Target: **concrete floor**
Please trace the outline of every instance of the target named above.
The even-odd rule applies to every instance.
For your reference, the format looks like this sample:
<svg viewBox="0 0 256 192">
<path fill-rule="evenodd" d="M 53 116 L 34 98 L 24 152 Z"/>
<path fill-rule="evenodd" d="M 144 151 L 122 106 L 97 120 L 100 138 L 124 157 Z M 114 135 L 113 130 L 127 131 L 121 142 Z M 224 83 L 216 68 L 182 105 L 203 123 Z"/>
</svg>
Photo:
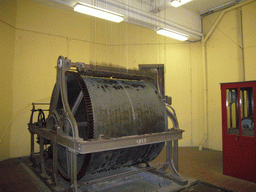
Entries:
<svg viewBox="0 0 256 192">
<path fill-rule="evenodd" d="M 254 183 L 223 175 L 222 172 L 222 152 L 206 149 L 199 151 L 198 148 L 190 147 L 192 148 L 179 148 L 179 173 L 184 177 L 196 179 L 218 186 L 238 192 L 256 192 L 256 183 Z M 42 191 L 38 187 L 30 178 L 30 177 L 22 167 L 18 161 L 14 159 L 11 159 L 0 162 L 0 192 L 14 192 L 18 191 L 29 192 L 33 192 Z M 158 157 L 151 163 L 152 165 L 157 164 L 165 160 L 165 148 Z"/>
<path fill-rule="evenodd" d="M 256 192 L 256 183 L 250 182 L 232 177 L 228 176 L 222 174 L 223 170 L 222 163 L 222 152 L 213 150 L 205 149 L 199 151 L 198 147 L 180 147 L 178 154 L 179 160 L 178 171 L 182 176 L 199 180 L 221 187 L 238 192 Z M 165 159 L 165 151 L 163 150 L 159 156 L 151 163 L 153 164 L 158 162 L 162 160 L 160 159 Z"/>
</svg>

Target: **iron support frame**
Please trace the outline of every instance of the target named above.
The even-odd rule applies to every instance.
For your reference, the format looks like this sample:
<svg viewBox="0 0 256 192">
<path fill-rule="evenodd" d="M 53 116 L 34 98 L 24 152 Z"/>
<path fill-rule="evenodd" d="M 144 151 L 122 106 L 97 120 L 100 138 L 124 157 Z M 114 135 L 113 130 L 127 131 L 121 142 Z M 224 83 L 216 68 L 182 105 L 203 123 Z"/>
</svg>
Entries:
<svg viewBox="0 0 256 192">
<path fill-rule="evenodd" d="M 182 139 L 183 130 L 169 130 L 165 132 L 148 134 L 140 135 L 129 136 L 114 138 L 106 139 L 102 139 L 85 141 L 81 139 L 74 139 L 73 137 L 63 136 L 55 133 L 45 128 L 40 128 L 33 124 L 29 124 L 29 129 L 31 133 L 31 137 L 36 134 L 40 137 L 40 161 L 42 169 L 42 174 L 46 176 L 43 153 L 43 140 L 46 139 L 50 140 L 53 147 L 53 163 L 52 182 L 54 182 L 57 188 L 61 188 L 57 180 L 58 170 L 58 158 L 57 145 L 61 145 L 67 148 L 71 154 L 71 177 L 70 188 L 74 191 L 78 191 L 77 176 L 77 154 L 84 154 L 100 152 L 105 151 L 125 148 L 151 144 L 163 142 L 166 142 L 166 162 L 163 167 L 158 170 L 160 172 L 165 172 L 167 168 L 170 168 L 172 175 L 169 176 L 175 181 L 183 185 L 187 184 L 188 181 L 178 174 L 177 167 L 178 158 L 177 149 L 178 145 L 177 144 L 179 139 Z M 35 157 L 34 151 L 31 150 L 31 157 Z M 174 143 L 174 152 L 172 152 L 173 145 Z M 31 142 L 31 149 L 33 145 Z"/>
<path fill-rule="evenodd" d="M 29 124 L 31 135 L 37 134 L 38 136 L 49 140 L 53 143 L 56 143 L 76 152 L 80 154 L 85 154 L 105 151 L 125 148 L 151 144 L 163 142 L 173 141 L 177 141 L 182 138 L 183 130 L 169 130 L 165 132 L 148 134 L 140 135 L 127 136 L 114 138 L 104 139 L 101 138 L 97 140 L 93 139 L 85 141 L 81 138 L 75 139 L 70 136 L 65 136 L 54 133 L 50 130 L 45 128 L 40 128 L 34 124 L 30 125 Z M 177 143 L 176 146 L 177 149 Z M 167 147 L 168 150 L 168 144 Z"/>
<path fill-rule="evenodd" d="M 49 127 L 42 127 L 35 123 L 33 123 L 33 115 L 35 111 L 40 111 L 35 109 L 35 103 L 33 107 L 29 125 L 29 130 L 31 134 L 31 153 L 30 155 L 32 162 L 35 161 L 34 140 L 35 133 L 40 139 L 40 165 L 42 173 L 46 177 L 48 176 L 45 169 L 44 157 L 43 153 L 44 147 L 44 140 L 49 140 L 52 146 L 53 154 L 53 159 L 52 163 L 53 167 L 51 178 L 52 182 L 56 184 L 56 189 L 60 188 L 58 180 L 58 145 L 64 146 L 69 151 L 71 160 L 71 173 L 70 189 L 76 192 L 78 191 L 77 174 L 77 154 L 87 154 L 106 151 L 139 146 L 152 144 L 166 142 L 166 163 L 158 171 L 164 173 L 169 166 L 172 173 L 171 178 L 183 185 L 187 184 L 189 182 L 177 173 L 178 163 L 178 140 L 183 138 L 182 137 L 183 130 L 179 129 L 176 116 L 166 108 L 167 116 L 172 120 L 174 128 L 169 130 L 167 122 L 165 132 L 154 133 L 141 135 L 136 135 L 113 138 L 108 138 L 102 137 L 98 139 L 94 139 L 84 140 L 79 137 L 77 123 L 73 115 L 68 103 L 65 78 L 65 72 L 69 70 L 72 67 L 77 67 L 77 70 L 86 74 L 91 72 L 89 71 L 84 64 L 78 63 L 75 64 L 61 56 L 58 58 L 56 89 L 52 99 L 54 101 L 51 105 L 49 111 L 49 115 L 56 115 L 57 102 L 60 94 L 64 109 L 65 119 L 69 120 L 72 132 L 72 136 L 63 134 L 60 128 L 62 124 L 58 119 L 56 123 L 56 131 Z M 114 77 L 119 77 L 123 74 L 114 73 Z M 135 77 L 141 79 L 146 78 L 143 76 Z M 134 75 L 130 76 L 125 74 L 129 78 L 134 78 Z M 174 144 L 174 152 L 172 152 L 172 144 Z M 100 71 L 99 76 L 104 72 Z M 73 112 L 76 110 L 74 107 Z"/>
</svg>

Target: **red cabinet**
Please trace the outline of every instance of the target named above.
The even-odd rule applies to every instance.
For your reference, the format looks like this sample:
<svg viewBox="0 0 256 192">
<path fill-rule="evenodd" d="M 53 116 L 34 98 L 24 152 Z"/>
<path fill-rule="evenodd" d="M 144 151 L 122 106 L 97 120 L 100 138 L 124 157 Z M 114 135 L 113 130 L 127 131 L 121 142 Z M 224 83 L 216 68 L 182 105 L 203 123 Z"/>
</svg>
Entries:
<svg viewBox="0 0 256 192">
<path fill-rule="evenodd" d="M 256 81 L 247 82 L 225 83 L 221 84 L 222 115 L 223 149 L 223 174 L 246 180 L 251 181 L 256 183 L 256 141 L 254 123 L 256 118 L 254 114 L 256 111 Z"/>
</svg>

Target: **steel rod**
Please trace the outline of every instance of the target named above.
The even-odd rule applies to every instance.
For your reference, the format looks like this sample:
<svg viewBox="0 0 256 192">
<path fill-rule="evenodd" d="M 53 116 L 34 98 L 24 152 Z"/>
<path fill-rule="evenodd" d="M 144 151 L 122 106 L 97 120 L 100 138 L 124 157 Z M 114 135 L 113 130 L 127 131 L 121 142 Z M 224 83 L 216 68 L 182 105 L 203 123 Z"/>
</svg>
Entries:
<svg viewBox="0 0 256 192">
<path fill-rule="evenodd" d="M 32 105 L 50 105 L 50 103 L 32 103 Z"/>
<path fill-rule="evenodd" d="M 73 115 L 75 114 L 83 98 L 83 93 L 81 90 L 73 106 L 71 111 Z"/>
</svg>

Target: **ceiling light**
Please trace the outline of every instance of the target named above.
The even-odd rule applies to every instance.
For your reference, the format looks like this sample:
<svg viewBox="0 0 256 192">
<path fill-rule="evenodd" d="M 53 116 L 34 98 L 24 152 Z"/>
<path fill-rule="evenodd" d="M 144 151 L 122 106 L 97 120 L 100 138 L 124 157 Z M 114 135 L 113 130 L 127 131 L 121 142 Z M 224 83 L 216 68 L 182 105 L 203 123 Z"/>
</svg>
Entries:
<svg viewBox="0 0 256 192">
<path fill-rule="evenodd" d="M 172 6 L 174 7 L 178 7 L 182 5 L 191 1 L 192 0 L 172 0 L 171 3 Z"/>
<path fill-rule="evenodd" d="M 158 34 L 169 37 L 175 39 L 182 41 L 184 41 L 188 40 L 188 36 L 184 34 L 180 33 L 179 32 L 164 28 L 160 28 L 162 29 L 157 30 L 157 34 Z"/>
<path fill-rule="evenodd" d="M 123 15 L 104 9 L 87 4 L 76 4 L 74 8 L 74 12 L 75 11 L 92 16 L 107 20 L 119 23 L 119 22 L 123 21 Z"/>
</svg>

